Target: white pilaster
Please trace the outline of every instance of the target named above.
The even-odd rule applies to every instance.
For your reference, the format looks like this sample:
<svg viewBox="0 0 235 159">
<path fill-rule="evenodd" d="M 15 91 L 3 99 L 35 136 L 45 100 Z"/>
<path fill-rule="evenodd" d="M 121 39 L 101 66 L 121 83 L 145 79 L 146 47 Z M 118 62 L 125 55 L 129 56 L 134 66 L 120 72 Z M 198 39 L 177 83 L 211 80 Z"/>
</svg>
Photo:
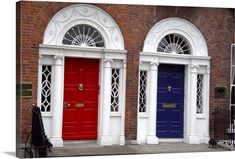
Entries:
<svg viewBox="0 0 235 159">
<path fill-rule="evenodd" d="M 208 143 L 209 139 L 210 139 L 209 134 L 209 100 L 210 84 L 210 68 L 211 67 L 207 66 L 207 71 L 205 75 L 204 83 L 205 87 L 204 95 L 203 96 L 206 101 L 205 102 L 204 109 L 206 117 L 206 130 L 204 136 L 204 143 Z"/>
<path fill-rule="evenodd" d="M 41 88 L 42 76 L 42 72 L 41 74 L 42 70 L 42 55 L 39 55 L 38 68 L 38 73 L 39 71 L 38 78 L 39 76 L 38 80 L 38 84 L 39 88 L 38 86 L 37 102 L 37 106 L 40 106 L 41 104 Z"/>
<path fill-rule="evenodd" d="M 103 84 L 103 102 L 102 106 L 103 114 L 102 119 L 101 136 L 99 141 L 100 143 L 100 145 L 112 145 L 112 138 L 110 135 L 110 113 L 111 95 L 111 72 L 112 70 L 111 65 L 112 59 L 104 59 L 104 66 L 103 77 L 105 82 Z"/>
<path fill-rule="evenodd" d="M 157 79 L 158 67 L 159 63 L 157 62 L 151 62 L 150 65 L 150 81 L 149 86 L 150 84 L 150 90 L 149 90 L 151 95 L 149 97 L 149 101 L 148 118 L 148 122 L 147 139 L 147 144 L 158 144 L 158 138 L 156 136 L 156 126 L 157 102 Z"/>
<path fill-rule="evenodd" d="M 125 145 L 125 105 L 126 89 L 126 60 L 123 60 L 122 78 L 124 79 L 121 80 L 122 84 L 122 100 L 119 102 L 123 103 L 120 105 L 122 106 L 121 109 L 121 122 L 120 137 L 120 143 L 118 144 L 123 145 Z"/>
<path fill-rule="evenodd" d="M 63 147 L 62 132 L 62 117 L 63 111 L 62 102 L 62 98 L 63 94 L 62 89 L 63 84 L 62 82 L 62 78 L 63 72 L 62 74 L 63 64 L 63 56 L 54 56 L 55 62 L 55 72 L 54 85 L 53 104 L 53 110 L 52 125 L 52 129 L 50 141 L 51 141 L 54 147 Z"/>
<path fill-rule="evenodd" d="M 191 144 L 199 144 L 199 139 L 197 135 L 196 134 L 196 111 L 197 93 L 197 69 L 200 67 L 197 65 L 191 65 L 190 68 L 191 79 L 189 83 L 190 87 L 190 97 L 189 112 L 189 133 L 187 137 L 186 138 L 186 142 L 190 143 Z"/>
</svg>

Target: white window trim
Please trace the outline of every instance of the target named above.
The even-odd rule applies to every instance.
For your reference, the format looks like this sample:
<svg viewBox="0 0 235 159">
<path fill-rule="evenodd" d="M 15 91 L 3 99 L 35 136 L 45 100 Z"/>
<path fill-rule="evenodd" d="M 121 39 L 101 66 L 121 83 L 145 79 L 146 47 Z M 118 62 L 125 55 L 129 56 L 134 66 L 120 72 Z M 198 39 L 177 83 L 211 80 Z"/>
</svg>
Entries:
<svg viewBox="0 0 235 159">
<path fill-rule="evenodd" d="M 147 118 L 148 116 L 148 109 L 149 111 L 148 107 L 149 103 L 147 102 L 149 101 L 148 98 L 150 94 L 148 93 L 150 93 L 149 90 L 149 79 L 150 81 L 149 74 L 149 67 L 147 63 L 140 63 L 139 67 L 138 80 L 138 91 L 140 86 L 140 81 L 139 79 L 140 75 L 140 71 L 146 71 L 147 73 L 146 88 L 146 111 L 144 112 L 139 112 L 139 90 L 138 93 L 138 105 L 137 110 L 139 119 L 140 118 Z"/>
<path fill-rule="evenodd" d="M 54 90 L 53 92 L 54 86 L 54 61 L 52 56 L 41 56 L 40 54 L 39 59 L 38 76 L 38 87 L 37 102 L 37 106 L 41 108 L 41 101 L 42 81 L 41 82 L 42 78 L 42 65 L 50 65 L 52 70 L 50 71 L 52 71 L 51 78 L 51 107 L 49 112 L 41 112 L 42 116 L 46 117 L 50 117 L 52 116 L 53 108 L 53 96 L 54 96 L 53 94 Z"/>
<path fill-rule="evenodd" d="M 112 68 L 110 69 L 119 69 L 119 98 L 118 96 L 119 100 L 118 111 L 114 112 L 116 111 L 111 112 L 113 111 L 110 111 L 110 116 L 116 117 L 120 117 L 121 116 L 122 108 L 123 110 L 122 104 L 123 94 L 121 93 L 125 90 L 122 89 L 124 89 L 123 87 L 124 83 L 123 74 L 124 70 L 123 66 L 122 61 L 118 60 L 114 60 L 112 63 Z"/>
</svg>

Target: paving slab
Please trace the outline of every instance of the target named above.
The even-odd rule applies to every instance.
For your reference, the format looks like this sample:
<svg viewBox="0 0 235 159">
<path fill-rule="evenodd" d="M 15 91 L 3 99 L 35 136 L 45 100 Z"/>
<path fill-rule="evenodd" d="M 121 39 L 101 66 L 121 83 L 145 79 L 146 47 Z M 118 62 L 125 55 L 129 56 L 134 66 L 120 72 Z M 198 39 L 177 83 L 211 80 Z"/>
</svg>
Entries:
<svg viewBox="0 0 235 159">
<path fill-rule="evenodd" d="M 48 157 L 56 157 L 75 156 L 79 156 L 110 155 L 120 155 L 141 154 L 148 154 L 169 153 L 175 153 L 196 152 L 203 152 L 222 151 L 227 151 L 226 149 L 219 147 L 215 149 L 213 149 L 209 148 L 207 144 L 197 144 L 175 143 L 160 143 L 157 145 L 147 145 L 143 144 L 139 145 L 123 145 L 101 146 L 95 143 L 65 143 L 63 148 L 53 148 L 51 152 L 48 153 Z"/>
</svg>

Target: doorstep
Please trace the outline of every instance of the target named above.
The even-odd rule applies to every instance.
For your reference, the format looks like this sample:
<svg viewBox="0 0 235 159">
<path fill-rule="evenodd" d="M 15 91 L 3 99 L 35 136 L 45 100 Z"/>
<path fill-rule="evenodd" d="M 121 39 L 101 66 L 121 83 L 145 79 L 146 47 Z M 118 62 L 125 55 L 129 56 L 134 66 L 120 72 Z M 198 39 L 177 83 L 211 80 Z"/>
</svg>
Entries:
<svg viewBox="0 0 235 159">
<path fill-rule="evenodd" d="M 221 151 L 225 151 L 227 150 L 221 147 L 218 147 L 214 149 L 209 148 L 207 144 L 188 144 L 180 142 L 178 143 L 170 143 L 163 142 L 165 143 L 160 143 L 157 145 L 147 145 L 143 144 L 139 145 L 123 145 L 101 146 L 95 143 L 76 143 L 78 144 L 70 143 L 66 143 L 63 148 L 54 148 L 51 150 L 53 151 L 48 153 L 48 157 L 55 157 L 76 156 L 90 156 L 109 155 L 121 155 L 142 154 L 148 154 L 169 153 L 174 153 L 195 152 L 206 152 Z"/>
</svg>

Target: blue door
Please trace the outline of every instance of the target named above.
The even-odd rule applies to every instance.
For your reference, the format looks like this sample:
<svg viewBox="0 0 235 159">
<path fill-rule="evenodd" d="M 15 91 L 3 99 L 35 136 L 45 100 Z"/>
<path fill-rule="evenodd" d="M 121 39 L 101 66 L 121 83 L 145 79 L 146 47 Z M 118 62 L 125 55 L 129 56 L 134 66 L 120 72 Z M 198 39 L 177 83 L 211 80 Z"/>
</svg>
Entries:
<svg viewBox="0 0 235 159">
<path fill-rule="evenodd" d="M 184 108 L 184 66 L 182 65 L 171 65 L 161 64 L 159 65 L 158 76 L 158 82 L 157 105 L 157 119 L 156 136 L 160 138 L 183 138 L 183 120 L 184 112 L 183 114 Z"/>
</svg>

